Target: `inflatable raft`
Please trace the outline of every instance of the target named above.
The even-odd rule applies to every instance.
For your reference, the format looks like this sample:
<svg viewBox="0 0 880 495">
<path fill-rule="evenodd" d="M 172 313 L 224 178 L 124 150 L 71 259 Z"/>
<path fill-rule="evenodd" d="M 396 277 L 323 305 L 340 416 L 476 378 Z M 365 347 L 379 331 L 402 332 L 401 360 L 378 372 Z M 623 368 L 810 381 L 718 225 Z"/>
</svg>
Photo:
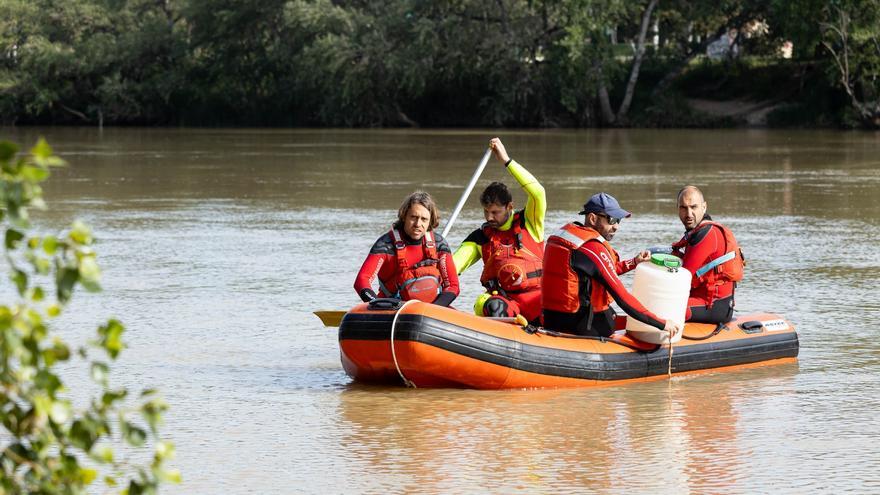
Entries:
<svg viewBox="0 0 880 495">
<path fill-rule="evenodd" d="M 668 345 L 643 344 L 619 332 L 609 339 L 570 335 L 477 316 L 452 309 L 415 301 L 403 304 L 395 300 L 381 299 L 356 306 L 344 316 L 339 328 L 339 342 L 343 368 L 355 381 L 378 384 L 405 384 L 418 387 L 444 387 L 488 389 L 598 386 L 630 381 L 664 378 L 670 366 L 670 350 Z M 750 314 L 723 325 L 686 323 L 683 339 L 672 346 L 671 372 L 676 374 L 710 369 L 795 361 L 799 348 L 798 337 L 793 325 L 780 316 L 772 314 Z"/>
</svg>

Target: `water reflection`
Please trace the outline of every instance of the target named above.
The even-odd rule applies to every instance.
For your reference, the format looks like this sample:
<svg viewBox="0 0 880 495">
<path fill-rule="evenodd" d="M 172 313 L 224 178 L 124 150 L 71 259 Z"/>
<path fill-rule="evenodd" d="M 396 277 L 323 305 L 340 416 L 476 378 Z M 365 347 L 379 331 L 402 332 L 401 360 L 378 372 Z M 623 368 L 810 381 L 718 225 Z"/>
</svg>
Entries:
<svg viewBox="0 0 880 495">
<path fill-rule="evenodd" d="M 758 383 L 775 387 L 774 401 L 784 404 L 792 401 L 797 364 L 732 372 L 722 378 L 712 374 L 677 378 L 670 382 L 638 384 L 599 390 L 464 391 L 458 390 L 414 390 L 351 386 L 339 395 L 339 428 L 346 433 L 340 439 L 347 451 L 346 461 L 358 464 L 368 458 L 370 465 L 349 468 L 391 472 L 390 476 L 360 479 L 356 489 L 369 492 L 396 489 L 433 493 L 455 491 L 467 487 L 494 492 L 603 492 L 663 487 L 666 492 L 728 493 L 743 490 L 742 479 L 748 478 L 754 453 L 747 447 L 754 425 L 743 411 Z"/>
</svg>

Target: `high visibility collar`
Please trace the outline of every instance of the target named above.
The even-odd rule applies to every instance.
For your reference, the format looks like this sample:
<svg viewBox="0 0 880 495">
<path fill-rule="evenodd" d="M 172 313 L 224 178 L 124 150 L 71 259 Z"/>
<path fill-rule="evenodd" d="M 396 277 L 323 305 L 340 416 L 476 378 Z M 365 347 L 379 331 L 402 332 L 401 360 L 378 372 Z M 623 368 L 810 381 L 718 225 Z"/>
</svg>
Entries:
<svg viewBox="0 0 880 495">
<path fill-rule="evenodd" d="M 499 228 L 499 230 L 505 231 L 510 229 L 512 227 L 516 214 L 514 210 L 511 210 L 506 221 Z"/>
<path fill-rule="evenodd" d="M 511 210 L 505 222 L 498 227 L 495 227 L 496 230 L 501 231 L 506 231 L 510 229 L 513 225 L 514 221 L 517 216 L 517 210 Z M 488 225 L 484 224 L 484 227 Z"/>
</svg>

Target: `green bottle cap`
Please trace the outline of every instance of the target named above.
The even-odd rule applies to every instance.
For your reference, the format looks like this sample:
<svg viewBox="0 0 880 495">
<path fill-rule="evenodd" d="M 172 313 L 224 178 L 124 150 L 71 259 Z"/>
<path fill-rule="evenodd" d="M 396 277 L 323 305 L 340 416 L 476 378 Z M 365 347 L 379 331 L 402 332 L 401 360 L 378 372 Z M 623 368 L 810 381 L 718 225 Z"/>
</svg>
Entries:
<svg viewBox="0 0 880 495">
<path fill-rule="evenodd" d="M 662 266 L 668 268 L 677 268 L 681 267 L 682 263 L 681 259 L 673 255 L 669 254 L 660 253 L 656 253 L 651 255 L 651 262 L 656 265 Z"/>
</svg>

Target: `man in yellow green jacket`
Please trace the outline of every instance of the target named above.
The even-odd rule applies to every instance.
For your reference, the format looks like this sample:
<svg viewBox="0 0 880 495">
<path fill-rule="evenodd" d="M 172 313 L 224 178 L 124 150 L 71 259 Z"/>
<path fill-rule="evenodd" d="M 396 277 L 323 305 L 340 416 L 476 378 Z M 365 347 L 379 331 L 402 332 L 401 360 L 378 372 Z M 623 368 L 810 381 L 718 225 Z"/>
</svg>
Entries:
<svg viewBox="0 0 880 495">
<path fill-rule="evenodd" d="M 497 137 L 490 140 L 490 147 L 495 157 L 519 183 L 527 195 L 525 207 L 515 212 L 511 193 L 505 184 L 495 181 L 485 189 L 480 197 L 486 221 L 479 229 L 474 230 L 454 253 L 453 258 L 459 274 L 480 260 L 484 261 L 480 281 L 488 291 L 480 297 L 475 305 L 475 313 L 487 316 L 515 316 L 521 314 L 530 321 L 537 321 L 541 313 L 541 281 L 544 245 L 544 224 L 546 209 L 546 197 L 544 189 L 534 176 L 521 165 L 510 158 L 501 140 Z"/>
</svg>

